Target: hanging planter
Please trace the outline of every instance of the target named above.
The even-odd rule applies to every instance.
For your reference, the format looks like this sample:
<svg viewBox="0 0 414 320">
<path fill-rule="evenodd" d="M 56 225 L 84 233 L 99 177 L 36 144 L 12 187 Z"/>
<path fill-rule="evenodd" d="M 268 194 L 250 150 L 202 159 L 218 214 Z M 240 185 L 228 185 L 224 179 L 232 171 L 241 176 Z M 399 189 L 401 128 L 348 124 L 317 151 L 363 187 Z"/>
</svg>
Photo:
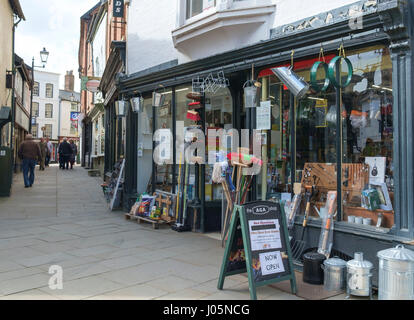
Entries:
<svg viewBox="0 0 414 320">
<path fill-rule="evenodd" d="M 325 62 L 321 61 L 316 61 L 318 62 L 315 62 L 311 69 L 310 76 L 310 83 L 312 88 L 317 92 L 325 92 L 328 88 L 331 82 L 328 76 L 328 66 Z M 325 75 L 325 80 L 323 85 L 322 86 L 317 83 L 317 73 L 318 69 L 320 66 L 324 69 Z"/>
<path fill-rule="evenodd" d="M 243 86 L 244 92 L 244 104 L 245 108 L 253 108 L 257 106 L 258 100 L 258 95 L 260 87 L 256 85 L 256 82 L 252 80 L 247 80 Z"/>
<path fill-rule="evenodd" d="M 330 62 L 328 66 L 328 75 L 329 79 L 333 85 L 337 88 L 343 88 L 347 87 L 350 83 L 352 79 L 353 73 L 353 68 L 352 64 L 350 60 L 344 56 L 335 56 Z M 340 63 L 341 59 L 347 64 L 347 80 L 343 83 L 337 81 L 336 76 L 336 71 L 337 63 Z"/>
<path fill-rule="evenodd" d="M 141 94 L 139 93 L 140 95 L 137 97 L 133 97 L 130 99 L 131 107 L 132 105 L 132 110 L 136 113 L 143 111 L 144 104 L 144 100 Z"/>
<path fill-rule="evenodd" d="M 116 116 L 120 117 L 124 117 L 126 114 L 127 107 L 128 101 L 120 100 L 119 100 L 115 102 L 115 110 Z"/>
<path fill-rule="evenodd" d="M 161 93 L 156 91 L 156 90 L 153 91 L 152 100 L 152 105 L 155 107 L 160 107 L 164 105 L 165 101 L 165 89 L 164 87 L 164 92 Z"/>
</svg>

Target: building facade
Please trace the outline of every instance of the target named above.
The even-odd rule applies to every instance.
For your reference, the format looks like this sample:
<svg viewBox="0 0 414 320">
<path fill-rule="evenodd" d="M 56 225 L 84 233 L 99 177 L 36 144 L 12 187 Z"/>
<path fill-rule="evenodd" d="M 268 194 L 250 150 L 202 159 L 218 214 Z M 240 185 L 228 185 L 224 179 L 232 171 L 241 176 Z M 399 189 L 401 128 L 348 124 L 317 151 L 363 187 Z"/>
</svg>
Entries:
<svg viewBox="0 0 414 320">
<path fill-rule="evenodd" d="M 79 49 L 79 76 L 82 82 L 81 102 L 82 122 L 82 165 L 90 168 L 99 169 L 102 175 L 104 174 L 105 136 L 105 114 L 104 99 L 102 93 L 98 88 L 101 79 L 104 72 L 109 55 L 112 41 L 125 40 L 126 32 L 126 26 L 125 19 L 119 18 L 113 16 L 114 4 L 114 0 L 101 1 L 95 6 L 81 17 L 81 29 Z"/>
<path fill-rule="evenodd" d="M 369 260 L 377 264 L 376 252 L 397 243 L 410 244 L 414 236 L 414 203 L 409 196 L 413 193 L 413 145 L 407 137 L 412 137 L 412 65 L 414 1 L 379 0 L 375 1 L 319 1 L 310 6 L 303 1 L 250 1 L 184 1 L 167 1 L 130 1 L 126 56 L 126 76 L 119 76 L 118 91 L 122 100 L 140 96 L 144 98 L 143 112 L 126 112 L 126 158 L 131 164 L 126 170 L 125 177 L 136 176 L 129 184 L 138 193 L 160 189 L 175 193 L 177 189 L 179 149 L 176 140 L 172 142 L 170 155 L 163 164 L 153 163 L 154 135 L 157 129 L 168 129 L 174 138 L 181 133 L 177 121 L 184 121 L 184 127 L 192 125 L 185 115 L 190 101 L 186 95 L 196 89 L 200 79 L 226 79 L 221 89 L 204 91 L 204 105 L 199 111 L 202 129 L 260 129 L 263 141 L 260 154 L 263 164 L 259 175 L 254 176 L 247 200 L 292 196 L 294 184 L 299 183 L 303 190 L 312 185 L 318 192 L 312 196 L 312 207 L 305 235 L 306 251 L 317 248 L 323 220 L 323 209 L 328 191 L 337 191 L 337 200 L 332 251 L 348 259 L 358 250 Z M 211 180 L 212 165 L 191 165 L 191 172 L 194 176 L 194 202 L 190 204 L 199 215 L 199 231 L 204 232 L 221 230 L 222 212 L 222 187 Z M 272 69 L 290 65 L 297 74 L 313 86 L 298 100 Z M 313 69 L 316 62 L 328 64 L 339 59 L 348 62 L 348 77 L 335 79 L 341 86 L 326 85 L 323 72 Z M 244 88 L 250 79 L 261 83 L 256 107 L 247 108 L 244 102 Z M 380 208 L 370 211 L 363 205 L 362 192 L 375 187 L 382 198 Z M 304 201 L 296 217 L 293 236 L 301 235 L 305 209 Z M 271 107 L 265 123 L 258 121 L 259 102 Z M 164 93 L 166 103 L 161 107 L 153 107 L 152 96 L 154 92 Z M 369 225 L 352 223 L 348 216 L 371 219 Z M 126 210 L 131 206 L 133 195 L 128 195 Z"/>
<path fill-rule="evenodd" d="M 65 85 L 64 90 L 59 90 L 59 115 L 58 134 L 58 138 L 60 142 L 65 137 L 69 140 L 74 140 L 79 149 L 79 144 L 81 132 L 79 129 L 80 100 L 80 93 L 74 91 L 74 78 L 73 71 L 68 71 L 65 77 Z"/>
<path fill-rule="evenodd" d="M 56 149 L 59 142 L 58 138 L 59 132 L 59 96 L 60 74 L 50 72 L 34 70 L 33 96 L 32 113 L 33 122 L 32 123 L 32 134 L 34 138 L 49 137 L 55 147 L 50 161 L 57 161 Z"/>
<path fill-rule="evenodd" d="M 31 68 L 27 65 L 24 62 L 18 55 L 15 55 L 15 60 L 17 72 L 16 71 L 15 90 L 15 107 L 14 140 L 14 144 L 16 147 L 14 151 L 14 171 L 17 172 L 21 170 L 21 161 L 17 155 L 18 148 L 25 138 L 25 136 L 29 131 L 30 112 L 31 100 L 32 79 L 31 74 Z"/>
</svg>

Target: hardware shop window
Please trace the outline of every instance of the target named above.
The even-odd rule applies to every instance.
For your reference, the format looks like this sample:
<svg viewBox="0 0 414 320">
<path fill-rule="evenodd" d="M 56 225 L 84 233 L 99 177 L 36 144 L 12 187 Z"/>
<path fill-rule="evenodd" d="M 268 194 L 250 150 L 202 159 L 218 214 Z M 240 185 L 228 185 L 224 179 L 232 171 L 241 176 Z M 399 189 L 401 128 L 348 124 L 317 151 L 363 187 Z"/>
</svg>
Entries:
<svg viewBox="0 0 414 320">
<path fill-rule="evenodd" d="M 312 194 L 310 216 L 314 218 L 322 218 L 326 213 L 325 207 L 327 192 L 337 190 L 337 174 L 341 174 L 341 179 L 342 215 L 341 220 L 346 221 L 353 225 L 365 225 L 372 230 L 376 227 L 391 228 L 394 223 L 393 198 L 394 185 L 393 174 L 393 124 L 392 67 L 389 49 L 385 46 L 379 45 L 351 51 L 345 53 L 353 65 L 353 76 L 349 85 L 341 91 L 341 127 L 338 131 L 336 124 L 336 90 L 331 86 L 324 92 L 317 93 L 311 88 L 305 97 L 295 101 L 295 122 L 294 139 L 296 145 L 294 159 L 295 182 L 301 183 L 303 198 L 306 190 L 315 190 Z M 269 163 L 267 173 L 267 193 L 293 193 L 292 183 L 289 179 L 291 162 L 289 156 L 291 138 L 289 125 L 289 96 L 287 88 L 271 73 L 261 78 L 266 94 L 262 99 L 271 101 L 272 109 L 272 129 L 268 134 L 267 154 Z M 310 70 L 316 59 L 310 59 L 308 63 L 302 61 L 295 64 L 295 72 L 306 81 L 310 83 Z M 339 133 L 342 142 L 341 173 L 337 173 L 337 156 L 340 154 L 336 147 L 336 138 Z M 317 73 L 318 84 L 323 85 L 325 75 L 320 67 Z M 346 74 L 345 63 L 341 69 L 341 78 L 345 80 Z M 302 200 L 302 206 L 298 214 L 303 214 L 306 200 Z M 326 55 L 327 64 L 337 54 Z"/>
</svg>

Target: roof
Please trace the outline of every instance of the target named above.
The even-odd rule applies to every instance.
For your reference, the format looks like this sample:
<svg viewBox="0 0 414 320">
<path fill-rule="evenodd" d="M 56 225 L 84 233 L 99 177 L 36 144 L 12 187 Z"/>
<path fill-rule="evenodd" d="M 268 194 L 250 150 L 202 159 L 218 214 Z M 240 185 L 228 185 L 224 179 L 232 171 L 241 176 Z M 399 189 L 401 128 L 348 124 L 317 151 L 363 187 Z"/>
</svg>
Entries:
<svg viewBox="0 0 414 320">
<path fill-rule="evenodd" d="M 24 63 L 24 61 L 21 57 L 16 54 L 15 55 L 15 62 L 16 66 L 19 70 L 19 71 L 26 82 L 30 82 L 29 83 L 31 87 L 32 78 L 31 73 L 31 69 L 28 65 Z"/>
<path fill-rule="evenodd" d="M 63 90 L 59 90 L 59 97 L 61 100 L 70 101 L 71 101 L 72 93 L 74 97 L 74 102 L 80 102 L 80 93 L 72 91 Z"/>
<path fill-rule="evenodd" d="M 20 18 L 24 20 L 26 20 L 20 4 L 19 0 L 9 0 L 10 6 L 12 7 L 14 14 L 15 14 Z"/>
</svg>

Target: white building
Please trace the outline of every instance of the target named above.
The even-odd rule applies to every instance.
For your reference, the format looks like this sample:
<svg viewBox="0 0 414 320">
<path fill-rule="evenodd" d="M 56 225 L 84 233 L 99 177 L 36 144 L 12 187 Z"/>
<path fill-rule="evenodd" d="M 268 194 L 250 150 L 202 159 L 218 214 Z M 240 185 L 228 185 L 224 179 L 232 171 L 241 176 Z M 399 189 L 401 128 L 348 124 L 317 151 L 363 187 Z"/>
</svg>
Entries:
<svg viewBox="0 0 414 320">
<path fill-rule="evenodd" d="M 356 2 L 355 0 L 323 0 L 313 1 L 311 6 L 309 0 L 161 0 L 157 1 L 149 0 L 131 0 L 128 19 L 127 66 L 128 75 L 154 67 L 165 69 L 172 66 L 208 57 L 249 46 L 271 38 L 271 30 L 284 25 Z"/>
<path fill-rule="evenodd" d="M 35 123 L 32 126 L 32 133 L 34 137 L 48 137 L 56 143 L 58 140 L 59 110 L 59 80 L 60 74 L 56 73 L 34 70 L 34 77 L 33 100 L 32 111 L 32 115 L 35 119 Z"/>
</svg>

